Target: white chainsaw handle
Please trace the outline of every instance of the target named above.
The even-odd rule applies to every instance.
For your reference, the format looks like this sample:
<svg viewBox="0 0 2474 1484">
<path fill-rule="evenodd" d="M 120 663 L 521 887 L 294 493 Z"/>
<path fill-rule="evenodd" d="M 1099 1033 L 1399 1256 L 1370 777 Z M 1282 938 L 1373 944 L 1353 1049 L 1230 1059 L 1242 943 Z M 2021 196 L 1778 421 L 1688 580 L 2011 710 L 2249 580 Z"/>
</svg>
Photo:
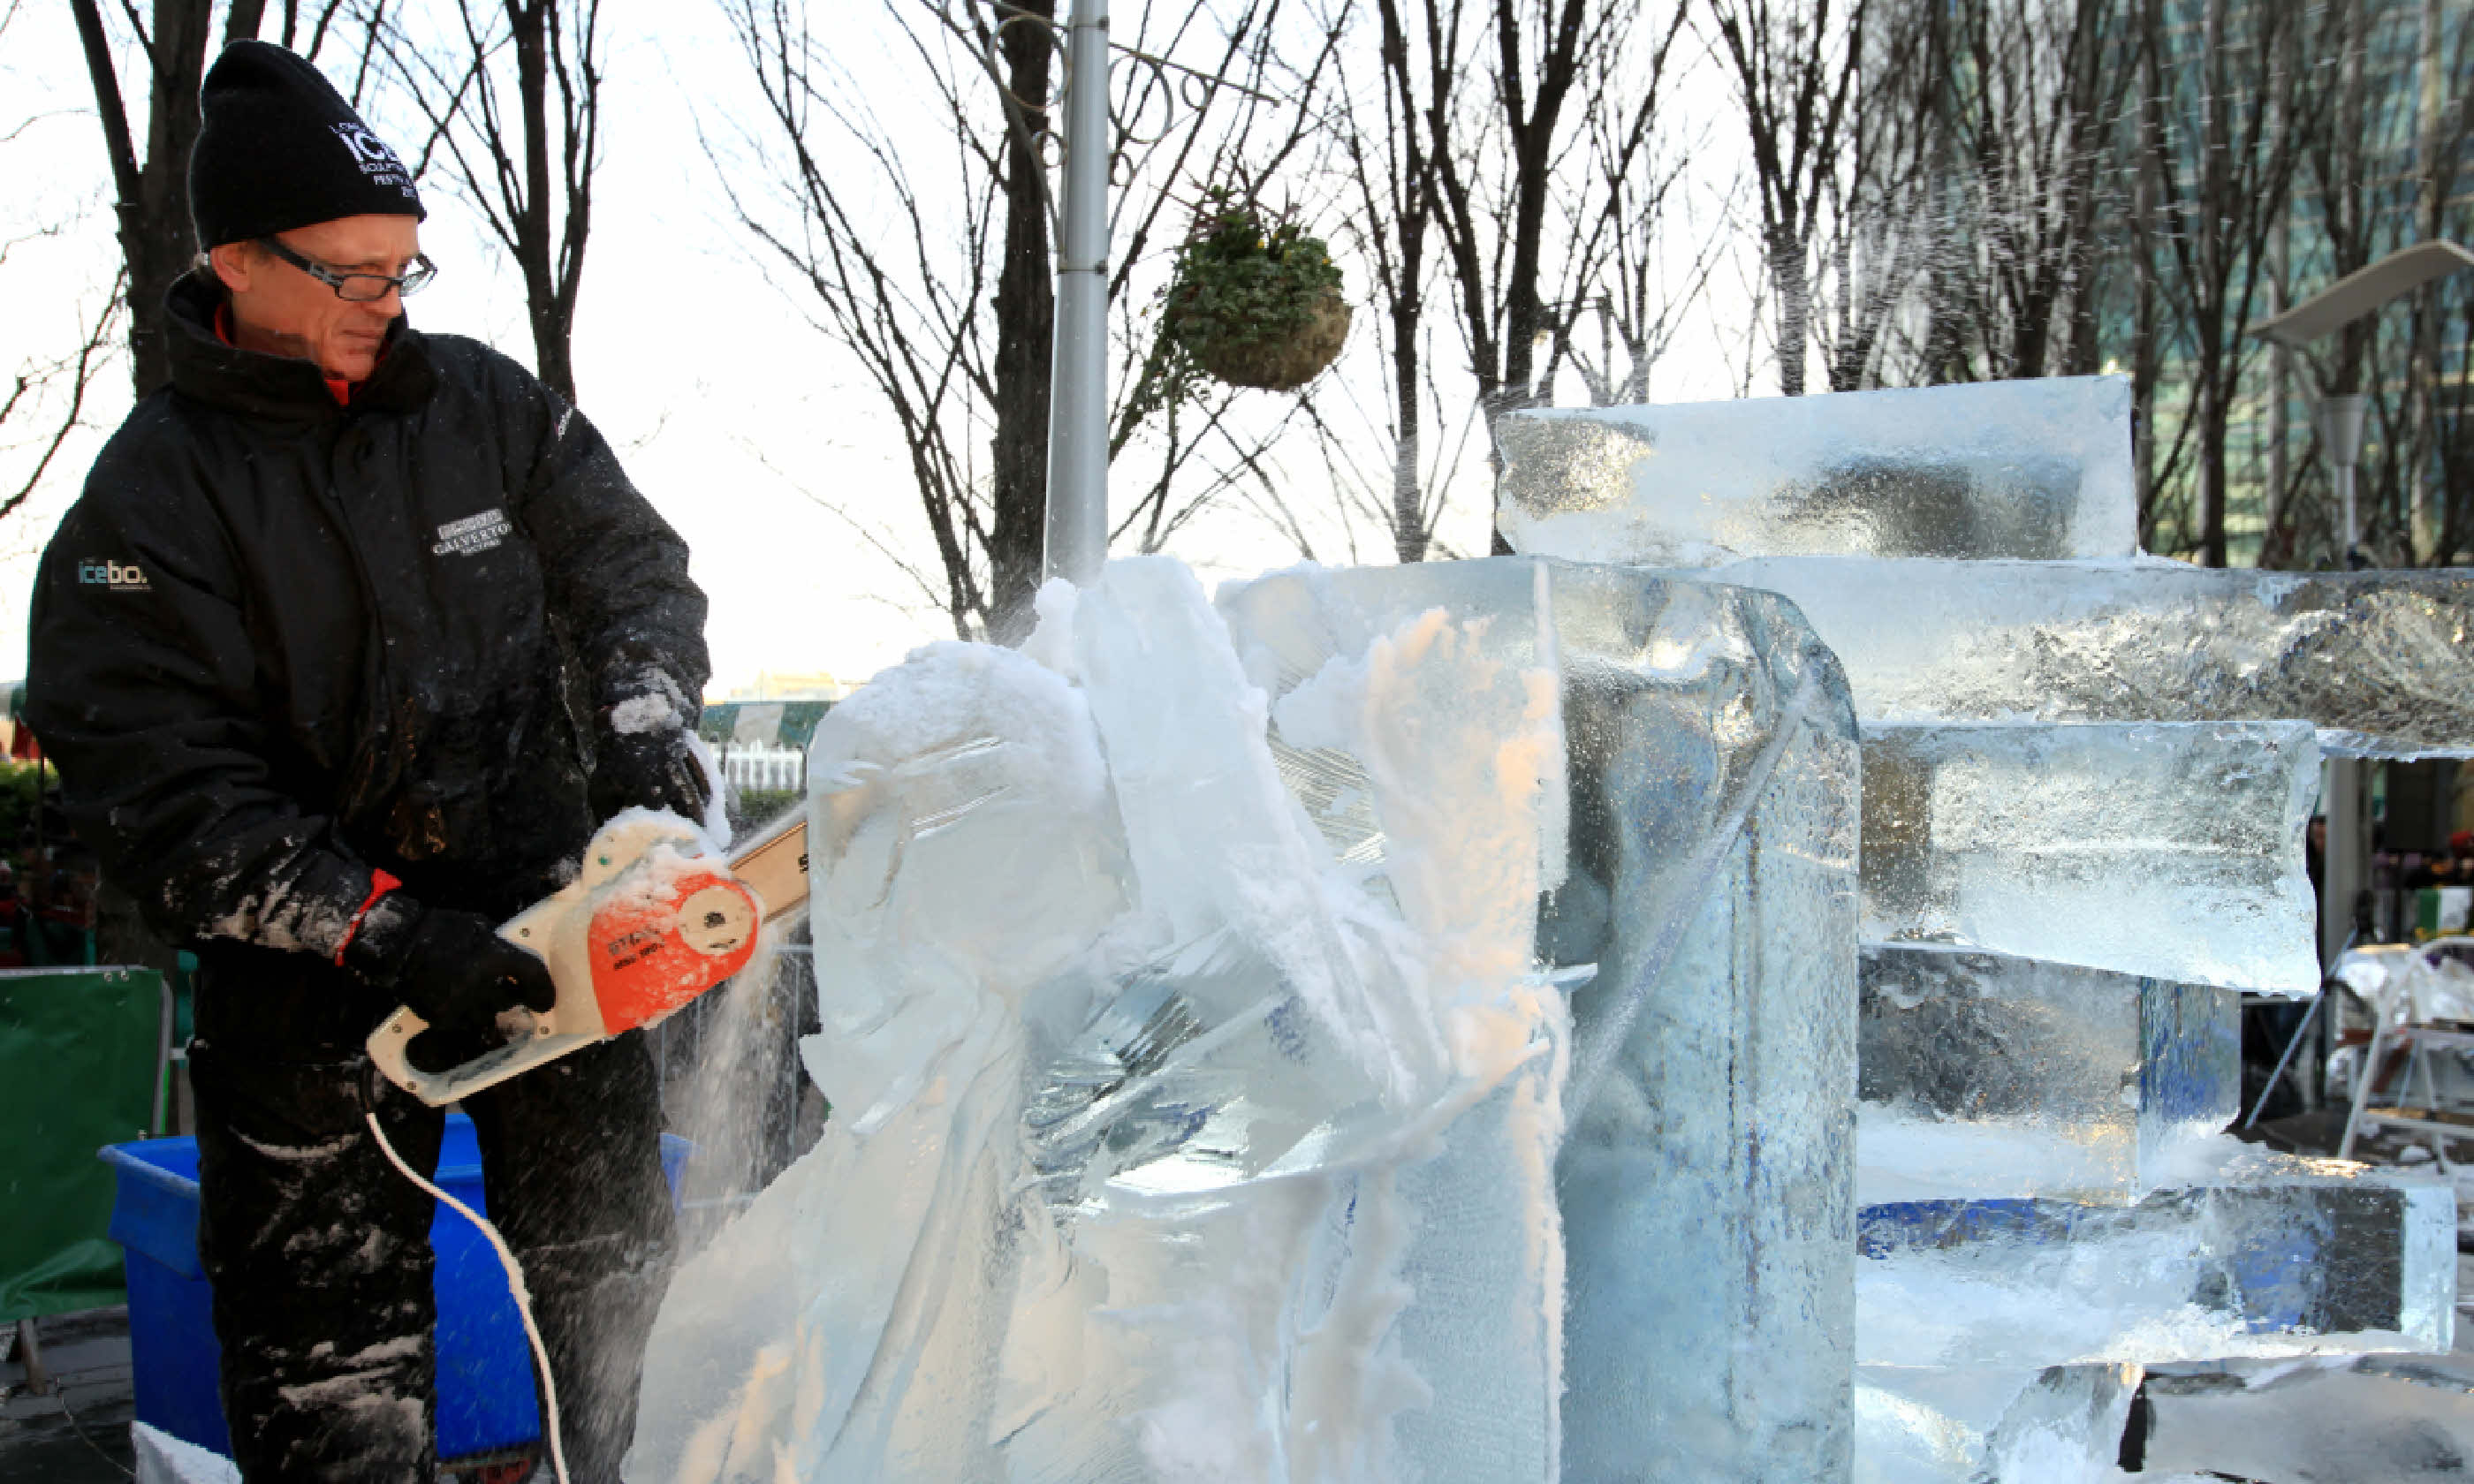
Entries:
<svg viewBox="0 0 2474 1484">
<path fill-rule="evenodd" d="M 578 1036 L 561 1025 L 561 1011 L 569 1008 L 567 987 L 562 985 L 559 999 L 549 1011 L 537 1013 L 520 1009 L 501 1016 L 498 1022 L 510 1037 L 507 1044 L 442 1073 L 426 1073 L 409 1064 L 406 1051 L 411 1041 L 428 1027 L 428 1023 L 408 1006 L 399 1006 L 367 1039 L 366 1049 L 377 1070 L 391 1082 L 431 1106 L 444 1106 L 565 1053 L 580 1041 L 590 1041 L 598 1033 Z M 551 962 L 545 948 L 550 927 L 557 919 L 554 898 L 504 924 L 498 934 L 507 941 Z"/>
<path fill-rule="evenodd" d="M 429 1027 L 410 1007 L 398 1007 L 367 1040 L 367 1050 L 375 1065 L 390 1081 L 431 1106 L 445 1106 L 566 1053 L 579 1041 L 594 1040 L 594 1036 L 561 1035 L 554 1011 L 538 1014 L 519 1009 L 501 1017 L 501 1028 L 514 1028 L 514 1037 L 503 1046 L 442 1073 L 430 1074 L 412 1065 L 404 1053 L 411 1041 Z M 514 1024 L 520 1020 L 529 1022 L 529 1035 Z"/>
</svg>

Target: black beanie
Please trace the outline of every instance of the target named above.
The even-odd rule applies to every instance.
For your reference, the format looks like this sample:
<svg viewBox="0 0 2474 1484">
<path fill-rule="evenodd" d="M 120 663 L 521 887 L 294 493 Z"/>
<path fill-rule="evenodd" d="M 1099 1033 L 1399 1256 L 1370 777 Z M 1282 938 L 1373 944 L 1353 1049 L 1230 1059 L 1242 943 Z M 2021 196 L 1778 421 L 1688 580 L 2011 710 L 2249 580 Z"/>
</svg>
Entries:
<svg viewBox="0 0 2474 1484">
<path fill-rule="evenodd" d="M 244 39 L 226 46 L 203 81 L 202 122 L 189 163 L 190 203 L 202 249 L 263 236 L 356 214 L 391 214 L 425 218 L 409 172 L 311 62 L 278 45 Z"/>
</svg>

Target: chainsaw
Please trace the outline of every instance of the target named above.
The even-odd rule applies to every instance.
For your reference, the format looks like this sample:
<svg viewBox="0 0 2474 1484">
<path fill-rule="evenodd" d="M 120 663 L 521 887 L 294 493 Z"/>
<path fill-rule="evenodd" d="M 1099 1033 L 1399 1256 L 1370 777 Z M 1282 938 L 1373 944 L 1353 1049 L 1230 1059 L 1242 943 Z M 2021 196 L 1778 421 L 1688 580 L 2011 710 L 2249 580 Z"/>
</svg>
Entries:
<svg viewBox="0 0 2474 1484">
<path fill-rule="evenodd" d="M 405 1048 L 428 1024 L 408 1007 L 398 1007 L 368 1039 L 368 1052 L 382 1075 L 429 1105 L 444 1106 L 579 1048 L 657 1022 L 742 969 L 754 957 L 762 926 L 801 907 L 809 897 L 805 813 L 791 815 L 726 855 L 713 851 L 700 834 L 674 817 L 639 811 L 611 822 L 588 846 L 576 880 L 501 925 L 499 936 L 541 956 L 549 967 L 557 997 L 548 1012 L 511 1011 L 498 1017 L 508 1042 L 444 1073 L 427 1073 L 410 1065 Z"/>
</svg>

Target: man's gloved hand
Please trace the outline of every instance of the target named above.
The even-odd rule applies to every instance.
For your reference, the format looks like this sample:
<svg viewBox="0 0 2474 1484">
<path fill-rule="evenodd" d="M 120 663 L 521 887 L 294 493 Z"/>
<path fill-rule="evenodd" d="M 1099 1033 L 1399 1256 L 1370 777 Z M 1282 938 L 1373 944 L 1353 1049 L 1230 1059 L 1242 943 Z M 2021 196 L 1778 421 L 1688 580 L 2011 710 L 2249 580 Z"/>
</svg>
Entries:
<svg viewBox="0 0 2474 1484">
<path fill-rule="evenodd" d="M 427 909 L 406 897 L 390 894 L 369 909 L 344 954 L 344 963 L 376 989 L 415 1012 L 429 1027 L 406 1046 L 407 1061 L 429 1074 L 448 1070 L 505 1042 L 496 1021 L 501 1013 L 519 1008 L 545 1013 L 555 1003 L 555 988 L 546 964 L 537 955 L 499 937 L 492 923 L 478 914 L 444 908 Z"/>
<path fill-rule="evenodd" d="M 692 823 L 703 824 L 713 787 L 691 745 L 689 733 L 674 723 L 644 730 L 618 730 L 605 713 L 596 743 L 596 764 L 587 796 L 596 817 L 603 821 L 631 806 L 668 810 Z"/>
</svg>

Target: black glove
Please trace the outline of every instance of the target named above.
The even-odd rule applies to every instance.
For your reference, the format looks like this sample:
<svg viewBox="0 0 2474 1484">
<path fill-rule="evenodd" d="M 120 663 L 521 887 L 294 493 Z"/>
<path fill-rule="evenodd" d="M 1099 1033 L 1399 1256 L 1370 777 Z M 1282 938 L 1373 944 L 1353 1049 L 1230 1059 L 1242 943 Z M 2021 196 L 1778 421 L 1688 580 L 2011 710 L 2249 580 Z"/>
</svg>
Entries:
<svg viewBox="0 0 2474 1484">
<path fill-rule="evenodd" d="M 539 1013 L 551 1009 L 557 996 L 549 969 L 541 957 L 499 937 L 489 920 L 473 913 L 449 909 L 426 909 L 406 897 L 390 894 L 370 909 L 344 953 L 345 964 L 376 989 L 412 1010 L 430 1026 L 406 1046 L 406 1059 L 417 1068 L 433 1074 L 462 1065 L 506 1041 L 496 1022 L 501 1013 L 520 1008 Z"/>
<path fill-rule="evenodd" d="M 598 731 L 595 769 L 589 787 L 589 802 L 597 819 L 605 820 L 631 806 L 671 811 L 690 822 L 702 825 L 713 788 L 691 746 L 689 732 L 674 724 L 649 730 L 622 731 L 611 726 L 606 712 Z"/>
</svg>

